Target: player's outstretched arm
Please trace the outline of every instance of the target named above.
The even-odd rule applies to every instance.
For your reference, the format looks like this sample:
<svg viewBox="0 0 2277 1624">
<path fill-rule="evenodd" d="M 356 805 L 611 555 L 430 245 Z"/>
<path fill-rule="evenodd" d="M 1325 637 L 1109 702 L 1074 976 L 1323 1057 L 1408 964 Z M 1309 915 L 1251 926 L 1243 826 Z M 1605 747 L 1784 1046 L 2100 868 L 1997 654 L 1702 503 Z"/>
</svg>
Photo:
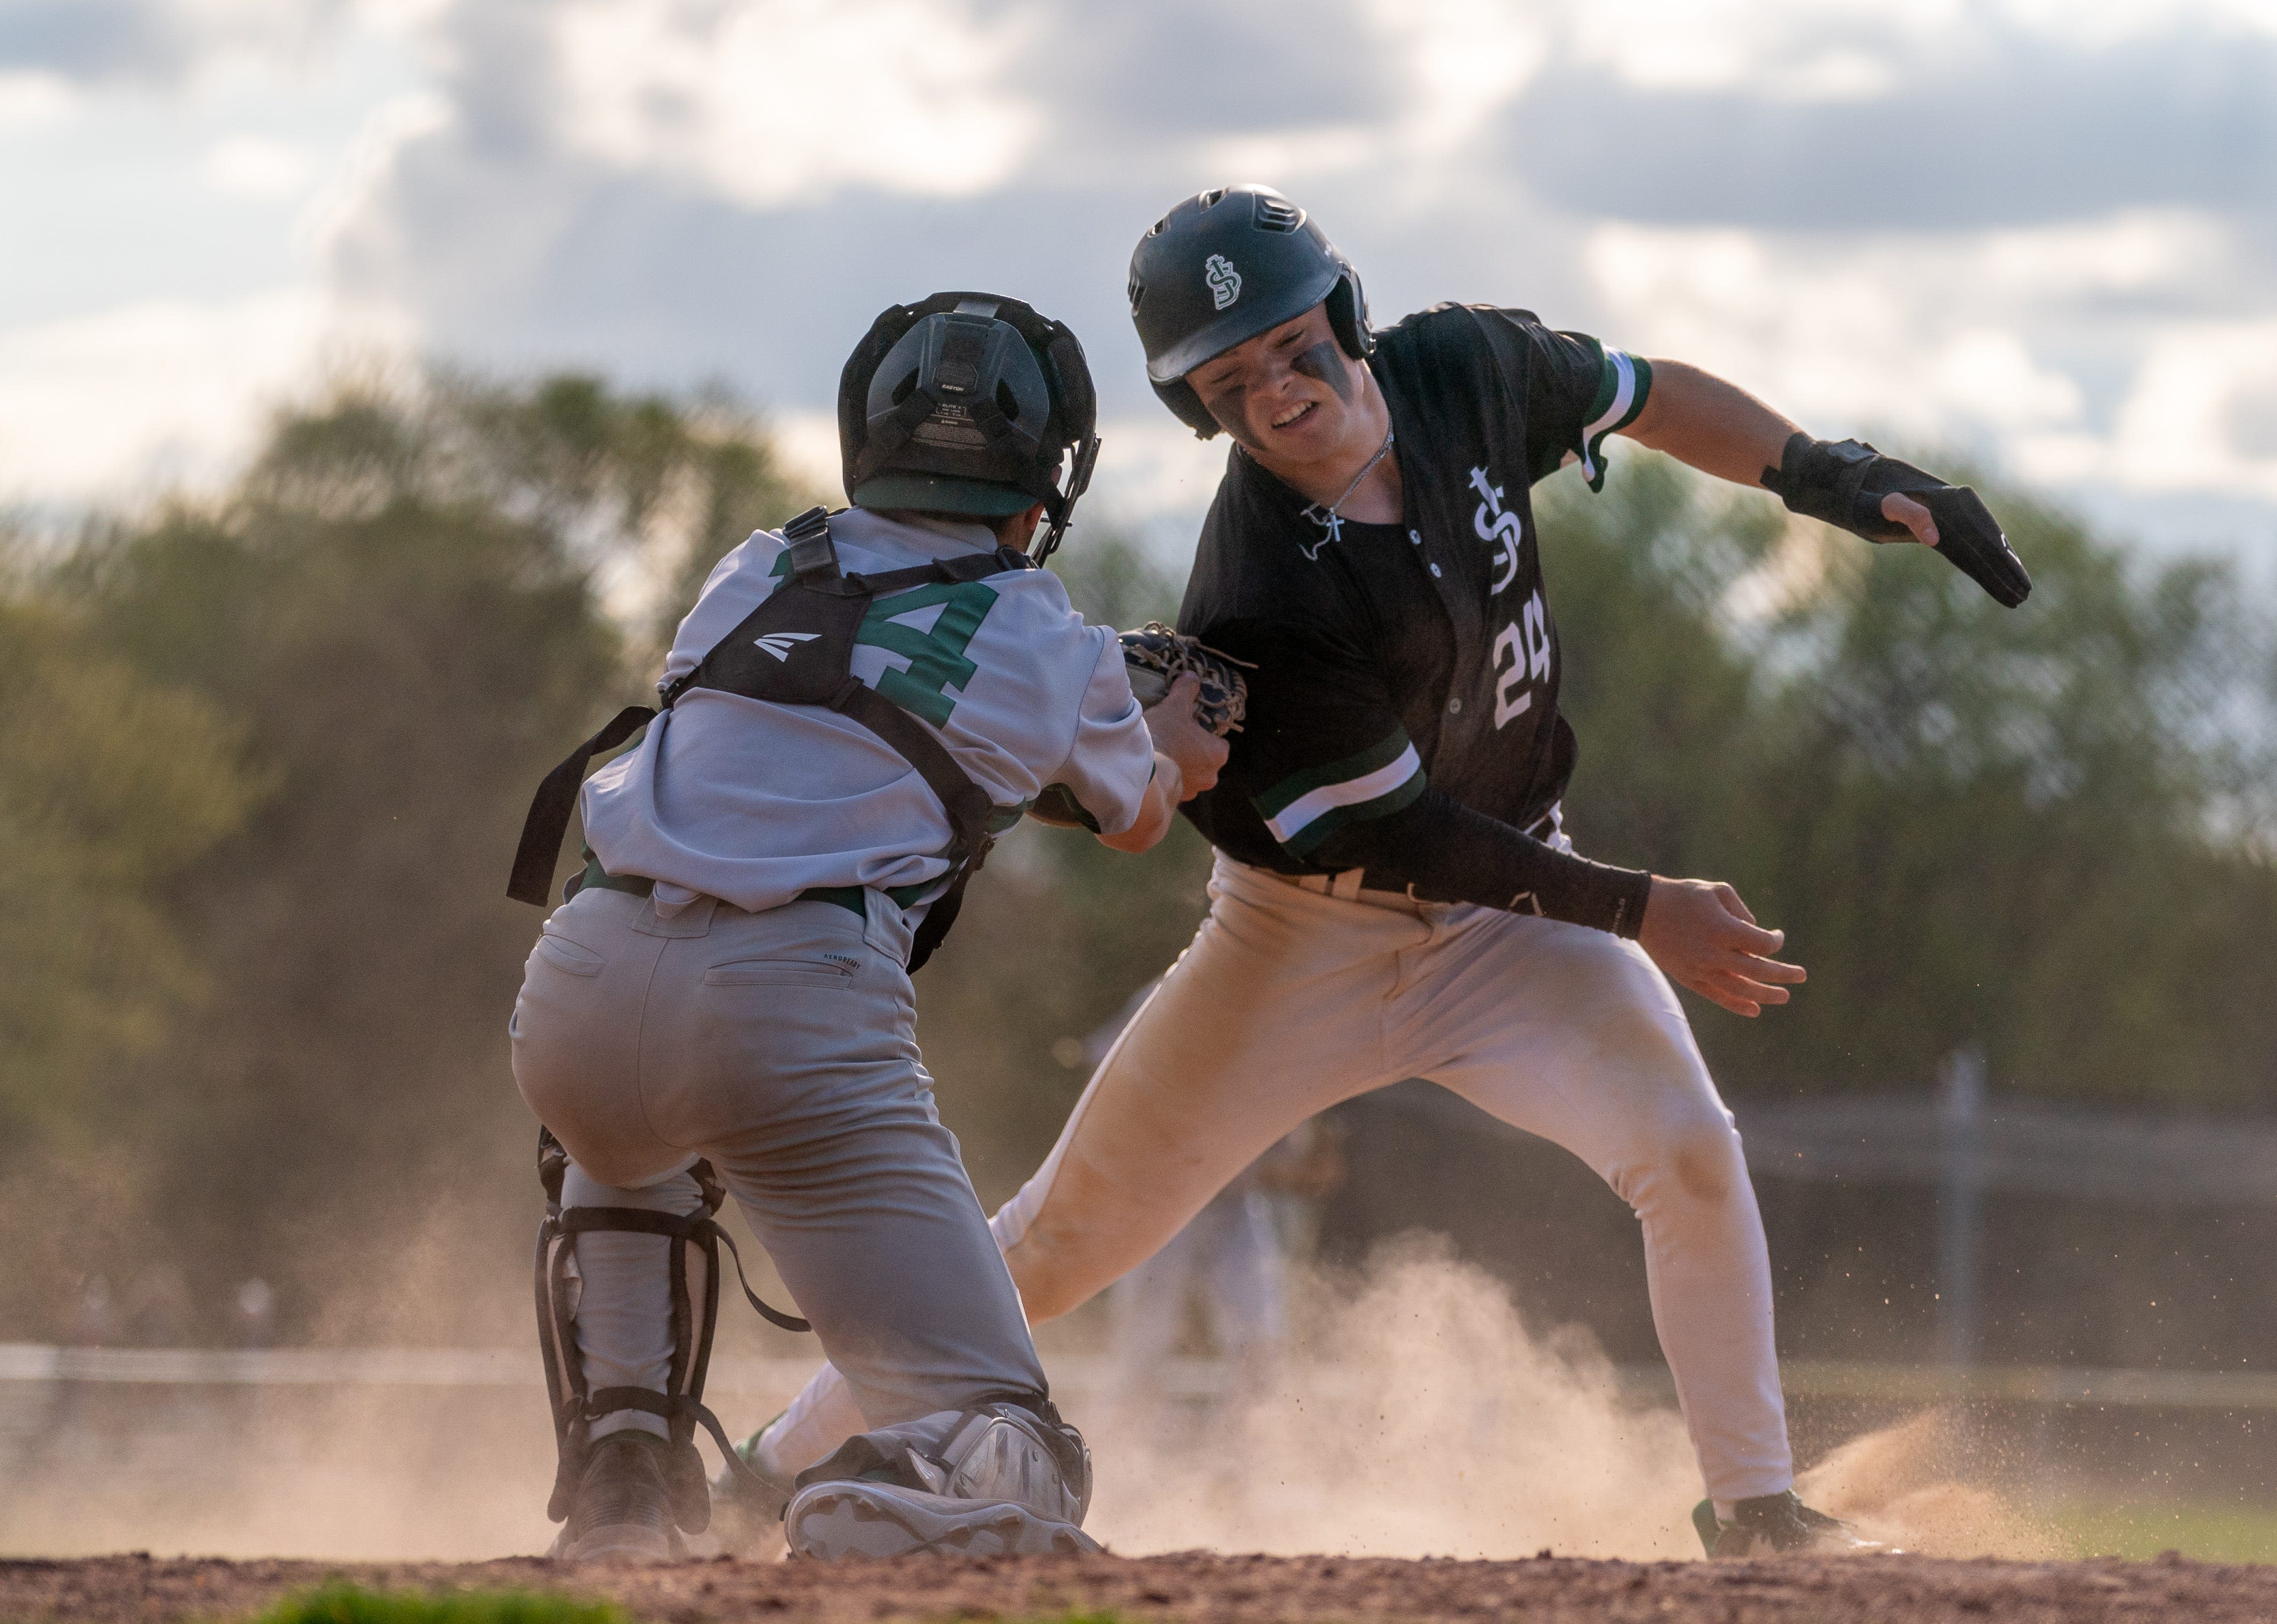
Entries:
<svg viewBox="0 0 2277 1624">
<path fill-rule="evenodd" d="M 1156 752 L 1156 770 L 1132 827 L 1116 835 L 1100 834 L 1099 840 L 1112 849 L 1129 853 L 1143 852 L 1157 843 L 1168 831 L 1178 804 L 1214 786 L 1229 753 L 1226 743 L 1200 725 L 1194 715 L 1199 682 L 1191 674 L 1178 676 L 1161 700 L 1143 713 Z"/>
<path fill-rule="evenodd" d="M 1761 928 L 1735 890 L 1726 883 L 1654 877 L 1637 941 L 1670 979 L 1734 1013 L 1754 1018 L 1766 1004 L 1783 1004 L 1789 1001 L 1788 987 L 1808 979 L 1804 968 L 1771 958 L 1783 944 L 1784 932 Z"/>
<path fill-rule="evenodd" d="M 2015 607 L 2030 594 L 2030 577 L 1988 509 L 1972 489 L 1951 484 L 1857 440 L 1818 441 L 1765 403 L 1728 382 L 1681 362 L 1652 360 L 1652 387 L 1645 406 L 1622 433 L 1702 470 L 1740 484 L 1771 489 L 1792 510 L 1837 526 L 1873 542 L 1916 541 L 1934 547 L 2003 606 Z"/>
</svg>

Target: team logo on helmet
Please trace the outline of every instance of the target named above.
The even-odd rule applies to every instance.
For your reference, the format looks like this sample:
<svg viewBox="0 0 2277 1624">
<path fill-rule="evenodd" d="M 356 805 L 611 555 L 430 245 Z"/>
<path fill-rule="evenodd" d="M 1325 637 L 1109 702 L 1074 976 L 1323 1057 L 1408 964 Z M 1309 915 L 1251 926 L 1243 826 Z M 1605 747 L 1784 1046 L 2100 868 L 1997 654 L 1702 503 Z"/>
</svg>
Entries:
<svg viewBox="0 0 2277 1624">
<path fill-rule="evenodd" d="M 1205 278 L 1211 290 L 1215 309 L 1221 311 L 1229 308 L 1238 300 L 1241 291 L 1243 279 L 1231 263 L 1222 254 L 1212 254 L 1205 263 Z"/>
</svg>

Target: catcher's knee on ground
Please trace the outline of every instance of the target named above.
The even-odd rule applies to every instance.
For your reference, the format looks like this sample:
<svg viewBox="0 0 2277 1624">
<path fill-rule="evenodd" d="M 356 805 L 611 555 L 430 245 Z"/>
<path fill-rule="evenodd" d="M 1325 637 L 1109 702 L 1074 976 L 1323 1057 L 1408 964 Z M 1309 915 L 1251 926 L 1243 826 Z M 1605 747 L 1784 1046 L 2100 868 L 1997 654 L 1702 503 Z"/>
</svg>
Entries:
<svg viewBox="0 0 2277 1624">
<path fill-rule="evenodd" d="M 1090 1499 L 1091 1462 L 1081 1437 L 1040 1396 L 1009 1397 L 968 1409 L 940 1413 L 853 1436 L 826 1458 L 801 1472 L 784 1521 L 790 1550 L 809 1557 L 888 1557 L 924 1551 L 944 1551 L 970 1555 L 1070 1554 L 1099 1549 L 1080 1529 Z"/>
</svg>

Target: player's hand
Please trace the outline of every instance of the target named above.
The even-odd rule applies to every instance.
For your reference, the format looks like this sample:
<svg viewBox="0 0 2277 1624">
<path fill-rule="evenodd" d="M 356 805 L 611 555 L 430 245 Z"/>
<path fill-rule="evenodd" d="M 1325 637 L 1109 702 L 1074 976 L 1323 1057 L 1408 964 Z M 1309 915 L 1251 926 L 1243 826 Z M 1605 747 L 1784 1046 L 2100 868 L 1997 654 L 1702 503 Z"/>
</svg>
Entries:
<svg viewBox="0 0 2277 1624">
<path fill-rule="evenodd" d="M 1229 754 L 1227 743 L 1207 730 L 1196 719 L 1195 709 L 1200 686 L 1198 677 L 1190 673 L 1178 676 L 1159 702 L 1142 713 L 1155 749 L 1177 765 L 1184 780 L 1183 801 L 1214 786 Z"/>
<path fill-rule="evenodd" d="M 1785 1004 L 1791 997 L 1786 987 L 1807 980 L 1805 969 L 1769 957 L 1783 946 L 1784 932 L 1763 929 L 1729 884 L 1654 876 L 1638 942 L 1671 980 L 1740 1016 L 1755 1018 L 1764 1005 Z"/>
<path fill-rule="evenodd" d="M 1890 522 L 1904 525 L 1912 534 L 1912 539 L 1934 547 L 1939 544 L 1939 532 L 1929 508 L 1913 498 L 1901 492 L 1892 492 L 1884 498 L 1880 507 L 1883 516 Z"/>
</svg>

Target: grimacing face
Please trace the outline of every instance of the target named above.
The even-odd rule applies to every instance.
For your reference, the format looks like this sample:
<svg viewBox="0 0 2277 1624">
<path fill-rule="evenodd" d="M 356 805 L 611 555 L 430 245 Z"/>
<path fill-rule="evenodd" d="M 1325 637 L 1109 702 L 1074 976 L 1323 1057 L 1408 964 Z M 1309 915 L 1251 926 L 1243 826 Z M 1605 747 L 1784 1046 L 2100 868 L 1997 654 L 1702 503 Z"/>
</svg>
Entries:
<svg viewBox="0 0 2277 1624">
<path fill-rule="evenodd" d="M 1241 445 L 1272 461 L 1300 465 L 1331 456 L 1352 431 L 1364 383 L 1360 367 L 1339 346 L 1322 303 L 1207 361 L 1185 377 L 1220 425 Z"/>
</svg>

